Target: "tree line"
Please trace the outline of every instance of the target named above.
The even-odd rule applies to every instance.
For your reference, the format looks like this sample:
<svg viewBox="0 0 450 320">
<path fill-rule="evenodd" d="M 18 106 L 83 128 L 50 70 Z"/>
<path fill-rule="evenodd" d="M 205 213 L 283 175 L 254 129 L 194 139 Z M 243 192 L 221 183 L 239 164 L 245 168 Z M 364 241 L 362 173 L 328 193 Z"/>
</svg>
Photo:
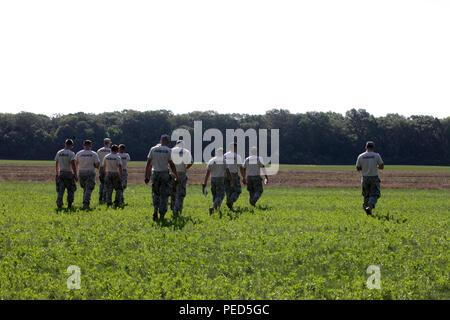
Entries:
<svg viewBox="0 0 450 320">
<path fill-rule="evenodd" d="M 366 141 L 373 140 L 376 145 L 376 150 L 382 154 L 384 161 L 388 164 L 444 165 L 450 165 L 450 117 L 440 119 L 430 116 L 413 116 L 407 117 L 397 114 L 388 114 L 382 117 L 375 117 L 363 109 L 351 109 L 343 115 L 335 112 L 316 112 L 294 113 L 281 109 L 273 109 L 262 115 L 236 114 L 222 114 L 212 111 L 175 114 L 167 110 L 147 111 L 143 112 L 131 110 L 93 114 L 80 113 L 52 116 L 23 112 L 15 114 L 0 113 L 0 159 L 44 160 L 53 158 L 57 150 L 61 149 L 67 137 L 75 140 L 75 150 L 81 149 L 83 140 L 88 138 L 94 142 L 94 149 L 100 148 L 104 137 L 110 137 L 114 143 L 124 143 L 133 160 L 145 160 L 150 147 L 157 143 L 161 134 L 169 133 L 178 128 L 185 128 L 193 134 L 194 121 L 202 120 L 203 130 L 216 127 L 225 134 L 225 129 L 279 129 L 280 143 L 280 163 L 289 164 L 354 164 L 357 155 L 362 152 Z"/>
</svg>

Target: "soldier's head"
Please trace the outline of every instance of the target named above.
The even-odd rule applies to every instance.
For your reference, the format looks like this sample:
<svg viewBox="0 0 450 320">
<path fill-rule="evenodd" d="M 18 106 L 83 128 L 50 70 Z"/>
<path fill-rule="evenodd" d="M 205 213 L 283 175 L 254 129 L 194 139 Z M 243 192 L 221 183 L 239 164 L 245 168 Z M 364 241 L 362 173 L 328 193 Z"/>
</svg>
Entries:
<svg viewBox="0 0 450 320">
<path fill-rule="evenodd" d="M 111 139 L 110 138 L 106 138 L 105 137 L 104 142 L 105 147 L 109 147 L 111 144 Z"/>
<path fill-rule="evenodd" d="M 220 157 L 223 156 L 223 148 L 217 148 L 215 152 L 216 156 Z"/>
<path fill-rule="evenodd" d="M 163 146 L 169 146 L 170 144 L 170 139 L 169 135 L 165 134 L 163 134 L 160 139 L 160 144 Z"/>
<path fill-rule="evenodd" d="M 252 156 L 256 156 L 257 154 L 257 148 L 256 147 L 252 147 L 250 150 L 250 155 Z"/>
<path fill-rule="evenodd" d="M 117 153 L 119 151 L 119 147 L 115 144 L 111 146 L 111 153 Z"/>
<path fill-rule="evenodd" d="M 91 140 L 84 140 L 83 145 L 84 149 L 87 150 L 91 150 L 92 146 L 92 144 Z"/>
<path fill-rule="evenodd" d="M 229 150 L 235 153 L 237 153 L 237 143 L 235 142 L 233 142 L 229 144 Z"/>
<path fill-rule="evenodd" d="M 117 147 L 119 148 L 119 152 L 121 153 L 125 152 L 126 146 L 123 144 L 121 144 Z"/>
<path fill-rule="evenodd" d="M 73 147 L 74 142 L 73 141 L 72 139 L 66 139 L 65 142 L 65 148 L 68 149 L 72 149 Z"/>
<path fill-rule="evenodd" d="M 367 141 L 366 144 L 366 150 L 369 151 L 374 151 L 375 146 L 373 141 Z"/>
</svg>

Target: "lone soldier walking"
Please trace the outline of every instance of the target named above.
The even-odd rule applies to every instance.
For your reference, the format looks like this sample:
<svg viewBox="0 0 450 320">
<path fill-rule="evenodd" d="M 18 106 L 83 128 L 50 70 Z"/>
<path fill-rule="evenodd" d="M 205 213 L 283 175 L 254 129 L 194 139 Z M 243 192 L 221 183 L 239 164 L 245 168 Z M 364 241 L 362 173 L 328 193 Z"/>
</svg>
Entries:
<svg viewBox="0 0 450 320">
<path fill-rule="evenodd" d="M 128 163 L 131 159 L 129 154 L 125 152 L 126 147 L 124 144 L 120 144 L 119 147 L 119 154 L 121 158 L 122 164 L 122 184 L 123 190 L 122 194 L 121 203 L 124 203 L 124 192 L 127 186 L 127 176 L 128 178 L 127 167 Z"/>
<path fill-rule="evenodd" d="M 242 158 L 237 153 L 237 143 L 230 143 L 230 151 L 225 154 L 224 157 L 226 165 L 230 172 L 232 177 L 233 185 L 232 187 L 230 179 L 225 181 L 225 188 L 227 200 L 226 201 L 227 206 L 232 210 L 233 209 L 233 205 L 238 199 L 241 193 L 241 185 L 240 181 L 239 172 L 240 171 L 242 178 L 244 184 L 246 184 L 246 179 L 244 174 Z"/>
<path fill-rule="evenodd" d="M 363 208 L 367 215 L 371 215 L 373 209 L 374 209 L 378 199 L 381 195 L 380 190 L 380 180 L 378 176 L 378 169 L 384 169 L 384 164 L 382 159 L 380 155 L 373 150 L 375 146 L 373 141 L 368 141 L 366 144 L 366 152 L 359 155 L 357 159 L 356 166 L 357 170 L 362 172 L 362 194 L 364 197 Z"/>
<path fill-rule="evenodd" d="M 175 147 L 172 150 L 172 161 L 174 162 L 178 176 L 178 180 L 173 181 L 173 185 L 171 197 L 171 208 L 175 217 L 181 215 L 183 208 L 183 204 L 186 193 L 187 176 L 186 171 L 193 165 L 191 154 L 189 150 L 185 148 L 182 140 L 178 140 Z"/>
<path fill-rule="evenodd" d="M 170 177 L 168 168 L 170 167 L 175 177 L 176 182 L 178 179 L 177 170 L 171 158 L 171 149 L 169 148 L 170 138 L 168 135 L 162 135 L 160 141 L 160 146 L 157 145 L 151 148 L 148 155 L 145 176 L 145 183 L 148 184 L 151 180 L 152 184 L 152 194 L 154 210 L 153 217 L 154 222 L 158 219 L 158 211 L 162 220 L 167 212 L 168 202 L 171 186 L 170 185 Z"/>
<path fill-rule="evenodd" d="M 231 187 L 235 186 L 229 168 L 227 168 L 223 154 L 223 148 L 218 148 L 216 151 L 216 156 L 209 160 L 206 168 L 206 172 L 202 186 L 205 190 L 209 178 L 211 175 L 211 191 L 213 198 L 213 205 L 209 209 L 210 216 L 215 210 L 219 209 L 225 196 L 225 184 L 226 176 Z"/>
<path fill-rule="evenodd" d="M 83 144 L 84 148 L 85 149 L 78 152 L 75 157 L 76 163 L 78 169 L 78 173 L 80 184 L 83 190 L 83 208 L 89 208 L 90 204 L 91 194 L 95 187 L 95 168 L 99 168 L 100 161 L 98 156 L 96 152 L 92 151 L 92 142 L 89 140 L 85 140 Z"/>
<path fill-rule="evenodd" d="M 55 178 L 57 194 L 57 199 L 56 203 L 58 208 L 62 208 L 63 204 L 63 200 L 65 189 L 67 189 L 67 198 L 68 208 L 71 208 L 74 200 L 74 194 L 76 190 L 76 181 L 78 181 L 76 165 L 75 160 L 75 153 L 71 150 L 73 147 L 73 142 L 70 138 L 65 141 L 65 148 L 58 151 L 55 157 L 56 165 L 56 174 Z"/>
<path fill-rule="evenodd" d="M 110 147 L 111 143 L 111 139 L 105 137 L 104 142 L 104 147 L 100 148 L 97 152 L 99 159 L 100 163 L 99 174 L 100 185 L 99 194 L 99 202 L 100 204 L 105 202 L 106 198 L 105 189 L 105 174 L 103 165 L 103 161 L 106 155 L 108 155 L 111 151 Z"/>
<path fill-rule="evenodd" d="M 249 201 L 252 206 L 255 206 L 257 201 L 261 196 L 263 192 L 263 187 L 261 175 L 261 171 L 264 167 L 263 159 L 257 156 L 257 148 L 253 147 L 250 151 L 250 156 L 245 159 L 244 166 L 244 176 L 246 176 L 247 184 L 247 190 L 249 191 L 250 197 Z M 268 182 L 268 175 L 264 172 L 266 183 Z"/>
<path fill-rule="evenodd" d="M 114 204 L 119 207 L 122 197 L 123 188 L 122 185 L 122 163 L 121 158 L 118 154 L 119 149 L 117 145 L 112 145 L 111 149 L 111 153 L 105 156 L 103 161 L 103 165 L 105 174 L 105 189 L 106 201 L 108 206 L 112 205 L 112 195 L 114 189 L 115 191 L 115 199 Z"/>
</svg>

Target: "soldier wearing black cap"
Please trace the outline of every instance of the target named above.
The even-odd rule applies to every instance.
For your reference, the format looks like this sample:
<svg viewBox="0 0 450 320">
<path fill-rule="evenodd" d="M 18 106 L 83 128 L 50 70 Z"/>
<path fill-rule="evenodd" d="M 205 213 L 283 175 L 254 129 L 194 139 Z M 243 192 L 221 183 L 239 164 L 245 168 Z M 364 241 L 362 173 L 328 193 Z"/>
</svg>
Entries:
<svg viewBox="0 0 450 320">
<path fill-rule="evenodd" d="M 158 219 L 158 211 L 161 219 L 163 219 L 168 207 L 168 200 L 171 190 L 170 177 L 168 167 L 170 167 L 175 177 L 176 182 L 178 179 L 177 171 L 171 157 L 171 149 L 169 148 L 170 138 L 168 135 L 162 135 L 160 141 L 160 146 L 157 145 L 151 148 L 148 156 L 145 175 L 145 183 L 147 184 L 152 180 L 152 194 L 154 210 L 153 217 L 154 221 Z"/>
<path fill-rule="evenodd" d="M 67 190 L 67 196 L 68 208 L 71 208 L 74 200 L 74 194 L 76 190 L 76 181 L 78 181 L 76 165 L 75 160 L 75 154 L 72 150 L 74 142 L 70 139 L 65 140 L 65 148 L 58 151 L 55 157 L 56 165 L 56 176 L 55 178 L 57 194 L 57 199 L 56 203 L 58 208 L 62 208 L 63 204 L 63 199 L 66 188 Z"/>
<path fill-rule="evenodd" d="M 75 157 L 76 163 L 77 165 L 80 184 L 83 190 L 83 207 L 88 208 L 90 204 L 91 195 L 95 187 L 95 168 L 99 168 L 100 162 L 99 158 L 96 152 L 92 151 L 92 142 L 89 140 L 85 140 L 83 144 L 84 149 L 78 152 Z"/>
<path fill-rule="evenodd" d="M 374 209 L 378 199 L 381 195 L 380 188 L 380 180 L 378 176 L 378 169 L 382 170 L 384 168 L 384 164 L 382 159 L 380 155 L 374 151 L 374 142 L 369 140 L 366 144 L 366 151 L 358 156 L 356 164 L 357 171 L 361 171 L 362 175 L 362 194 L 364 197 L 363 208 L 367 215 L 371 215 L 373 209 Z"/>
</svg>

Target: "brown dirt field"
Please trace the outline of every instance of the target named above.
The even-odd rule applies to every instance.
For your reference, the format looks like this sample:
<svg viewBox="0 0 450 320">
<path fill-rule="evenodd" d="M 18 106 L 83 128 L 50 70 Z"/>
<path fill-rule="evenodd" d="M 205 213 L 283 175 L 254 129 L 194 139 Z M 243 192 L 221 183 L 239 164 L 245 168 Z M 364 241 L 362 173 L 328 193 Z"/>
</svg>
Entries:
<svg viewBox="0 0 450 320">
<path fill-rule="evenodd" d="M 360 176 L 358 172 L 354 171 L 312 170 L 297 170 L 281 169 L 276 176 L 269 177 L 270 181 L 269 185 L 276 186 L 311 187 L 360 187 Z M 428 189 L 450 189 L 450 173 L 444 172 L 409 172 L 387 171 L 380 174 L 382 188 Z M 54 181 L 54 166 L 48 165 L 9 165 L 0 165 L 0 181 Z M 143 183 L 145 167 L 130 167 L 128 170 L 128 183 Z M 205 173 L 204 168 L 191 168 L 188 175 L 189 177 L 188 183 L 193 184 L 201 184 Z"/>
</svg>

